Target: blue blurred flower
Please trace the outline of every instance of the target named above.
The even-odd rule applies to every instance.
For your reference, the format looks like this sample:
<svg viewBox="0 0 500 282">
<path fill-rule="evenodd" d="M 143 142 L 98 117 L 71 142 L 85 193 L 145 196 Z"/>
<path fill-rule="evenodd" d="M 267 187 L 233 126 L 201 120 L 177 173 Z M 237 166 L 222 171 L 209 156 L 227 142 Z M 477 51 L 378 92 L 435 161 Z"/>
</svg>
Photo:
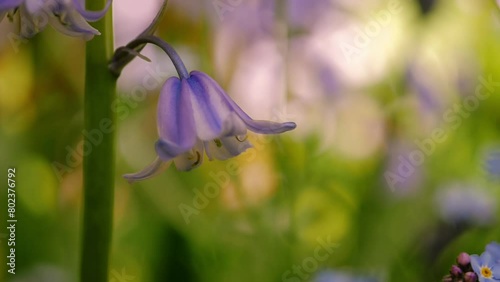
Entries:
<svg viewBox="0 0 500 282">
<path fill-rule="evenodd" d="M 471 256 L 471 264 L 474 271 L 478 276 L 480 282 L 489 282 L 500 281 L 500 263 L 496 262 L 492 254 L 486 251 L 480 255 L 482 256 L 474 255 Z"/>
<path fill-rule="evenodd" d="M 486 168 L 489 174 L 495 177 L 500 177 L 500 152 L 494 152 L 490 154 L 489 155 L 486 160 Z"/>
<path fill-rule="evenodd" d="M 439 189 L 439 190 L 436 196 L 436 203 L 442 219 L 452 224 L 458 224 L 462 223 L 476 225 L 485 225 L 489 224 L 495 219 L 496 211 L 496 199 L 485 190 L 477 187 L 456 183 L 458 184 L 453 184 L 446 188 Z"/>
<path fill-rule="evenodd" d="M 431 114 L 441 112 L 442 105 L 439 99 L 439 89 L 430 77 L 433 75 L 429 73 L 420 64 L 416 62 L 412 62 L 408 67 L 406 71 L 406 75 L 409 86 L 414 90 L 417 96 L 418 100 L 423 112 Z"/>
<path fill-rule="evenodd" d="M 328 271 L 322 271 L 318 273 L 313 281 L 316 282 L 377 282 L 378 280 L 372 277 L 360 276 L 355 276 L 345 272 L 330 270 L 326 270 Z"/>
<path fill-rule="evenodd" d="M 87 40 L 92 39 L 94 35 L 101 34 L 88 23 L 101 19 L 107 11 L 112 1 L 108 0 L 104 9 L 100 11 L 86 11 L 81 0 L 4 0 L 0 5 L 0 22 L 7 13 L 13 15 L 19 12 L 20 22 L 20 36 L 23 38 L 29 38 L 41 31 L 49 24 L 55 29 L 66 35 L 77 37 L 81 37 Z"/>
<path fill-rule="evenodd" d="M 493 257 L 494 260 L 498 263 L 500 263 L 500 244 L 496 242 L 492 242 L 486 246 L 486 251 L 490 253 Z"/>
<path fill-rule="evenodd" d="M 192 71 L 189 75 L 184 69 L 179 72 L 181 78 L 172 77 L 167 80 L 161 91 L 158 108 L 158 123 L 159 139 L 156 143 L 156 151 L 158 156 L 154 162 L 143 170 L 137 173 L 124 175 L 130 182 L 148 179 L 167 168 L 172 159 L 178 170 L 187 171 L 201 165 L 205 150 L 209 159 L 217 159 L 224 160 L 238 155 L 251 146 L 245 136 L 247 129 L 257 133 L 266 134 L 273 134 L 280 133 L 294 129 L 296 125 L 292 122 L 279 123 L 252 119 L 230 98 L 214 80 L 204 73 L 197 71 Z"/>
</svg>

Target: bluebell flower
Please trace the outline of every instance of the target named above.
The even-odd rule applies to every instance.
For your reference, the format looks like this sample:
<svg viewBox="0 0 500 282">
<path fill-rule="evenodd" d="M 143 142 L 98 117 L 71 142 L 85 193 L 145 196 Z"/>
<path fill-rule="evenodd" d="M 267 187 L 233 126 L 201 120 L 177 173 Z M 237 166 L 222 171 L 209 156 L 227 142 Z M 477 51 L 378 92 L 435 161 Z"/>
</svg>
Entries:
<svg viewBox="0 0 500 282">
<path fill-rule="evenodd" d="M 177 54 L 170 45 L 155 36 L 144 36 L 133 41 L 123 48 L 131 48 L 146 43 L 152 43 L 161 47 L 171 58 L 176 68 L 180 78 L 174 77 L 169 78 L 162 88 L 158 104 L 157 118 L 159 138 L 155 145 L 157 157 L 149 166 L 137 173 L 124 175 L 125 178 L 131 182 L 147 179 L 163 171 L 173 161 L 178 170 L 187 171 L 199 166 L 203 160 L 203 156 L 205 152 L 210 160 L 216 159 L 224 160 L 238 155 L 252 146 L 246 138 L 247 130 L 263 134 L 276 134 L 294 129 L 297 125 L 292 122 L 279 123 L 253 119 L 244 112 L 225 92 L 213 79 L 203 72 L 197 71 L 188 72 Z M 120 63 L 111 65 L 121 69 Z M 120 58 L 120 54 L 114 53 Z"/>
<path fill-rule="evenodd" d="M 493 257 L 494 260 L 498 263 L 500 263 L 500 244 L 496 242 L 492 242 L 486 246 L 486 251 L 490 253 Z"/>
<path fill-rule="evenodd" d="M 481 254 L 481 256 L 475 255 L 471 255 L 471 264 L 474 271 L 478 277 L 480 282 L 491 282 L 500 281 L 500 263 L 495 261 L 494 257 L 490 252 L 487 251 Z"/>
<path fill-rule="evenodd" d="M 111 0 L 108 1 L 104 9 L 100 11 L 87 11 L 84 7 L 84 1 L 76 0 L 4 0 L 0 5 L 0 22 L 7 13 L 14 14 L 18 13 L 20 18 L 20 36 L 23 38 L 29 38 L 41 31 L 49 24 L 55 29 L 66 35 L 83 38 L 87 40 L 92 39 L 94 35 L 100 35 L 99 31 L 93 28 L 88 22 L 97 21 L 103 17 L 111 4 Z"/>
<path fill-rule="evenodd" d="M 210 160 L 215 159 L 224 160 L 236 156 L 252 146 L 246 138 L 247 129 L 257 133 L 266 134 L 273 134 L 280 133 L 294 129 L 296 125 L 292 122 L 280 123 L 252 119 L 230 98 L 214 80 L 204 73 L 197 71 L 192 71 L 188 77 L 180 78 L 172 77 L 167 80 L 161 91 L 158 108 L 158 127 L 159 139 L 156 143 L 155 147 L 158 158 L 149 166 L 139 173 L 124 175 L 127 180 L 134 181 L 143 180 L 155 175 L 167 167 L 169 162 L 173 160 L 178 170 L 187 171 L 199 166 L 202 162 L 205 151 Z"/>
</svg>

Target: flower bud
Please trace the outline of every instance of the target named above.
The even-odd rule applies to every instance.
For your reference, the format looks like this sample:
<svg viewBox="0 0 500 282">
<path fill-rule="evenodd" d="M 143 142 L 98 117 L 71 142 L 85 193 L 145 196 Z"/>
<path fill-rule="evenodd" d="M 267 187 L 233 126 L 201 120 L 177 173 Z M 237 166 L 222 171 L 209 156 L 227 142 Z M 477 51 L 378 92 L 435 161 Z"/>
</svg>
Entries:
<svg viewBox="0 0 500 282">
<path fill-rule="evenodd" d="M 456 265 L 452 265 L 452 267 L 450 269 L 450 273 L 453 277 L 457 278 L 461 276 L 463 273 L 463 271 Z"/>
<path fill-rule="evenodd" d="M 459 254 L 456 260 L 458 265 L 462 267 L 466 267 L 470 262 L 470 257 L 468 253 L 463 252 Z"/>
<path fill-rule="evenodd" d="M 477 279 L 477 275 L 473 272 L 466 272 L 464 276 L 465 282 L 475 282 L 479 279 Z"/>
</svg>

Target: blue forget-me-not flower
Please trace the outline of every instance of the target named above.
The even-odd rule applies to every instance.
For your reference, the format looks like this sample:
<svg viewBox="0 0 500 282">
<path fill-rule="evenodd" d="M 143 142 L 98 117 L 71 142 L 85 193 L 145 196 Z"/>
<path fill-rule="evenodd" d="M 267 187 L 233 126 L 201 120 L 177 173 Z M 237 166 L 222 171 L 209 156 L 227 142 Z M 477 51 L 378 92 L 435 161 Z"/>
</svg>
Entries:
<svg viewBox="0 0 500 282">
<path fill-rule="evenodd" d="M 494 245 L 490 244 L 485 252 L 483 252 L 480 256 L 476 255 L 471 255 L 471 264 L 474 271 L 477 275 L 480 282 L 489 282 L 500 281 L 500 262 L 498 257 L 495 257 L 495 254 L 491 253 L 489 250 L 498 251 L 498 244 Z"/>
</svg>

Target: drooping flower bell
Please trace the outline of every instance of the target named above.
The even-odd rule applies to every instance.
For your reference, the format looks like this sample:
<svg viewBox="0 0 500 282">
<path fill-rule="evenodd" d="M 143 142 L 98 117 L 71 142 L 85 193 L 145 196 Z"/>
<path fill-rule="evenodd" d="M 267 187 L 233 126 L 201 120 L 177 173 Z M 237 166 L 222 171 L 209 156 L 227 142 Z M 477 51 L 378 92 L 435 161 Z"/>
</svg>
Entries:
<svg viewBox="0 0 500 282">
<path fill-rule="evenodd" d="M 100 35 L 99 31 L 93 28 L 88 22 L 97 21 L 103 17 L 111 4 L 111 0 L 108 0 L 103 10 L 99 11 L 87 11 L 84 7 L 84 1 L 76 0 L 3 0 L 0 4 L 0 22 L 4 17 L 8 13 L 11 17 L 19 13 L 20 23 L 20 34 L 21 38 L 30 38 L 45 28 L 49 24 L 55 29 L 64 34 L 69 36 L 80 37 L 86 40 L 92 39 L 94 35 Z"/>
<path fill-rule="evenodd" d="M 224 160 L 238 155 L 252 146 L 246 138 L 247 130 L 262 134 L 276 134 L 294 129 L 297 125 L 292 122 L 281 123 L 252 119 L 232 100 L 216 82 L 205 73 L 198 71 L 188 72 L 179 57 L 170 45 L 155 36 L 143 36 L 126 45 L 132 50 L 135 45 L 150 43 L 157 45 L 167 53 L 175 65 L 180 78 L 172 77 L 167 80 L 161 91 L 158 107 L 158 127 L 159 139 L 155 145 L 157 157 L 149 166 L 137 173 L 124 175 L 125 178 L 131 182 L 147 179 L 163 171 L 173 161 L 178 170 L 187 171 L 199 166 L 202 162 L 205 151 L 210 160 L 215 159 Z"/>
</svg>

